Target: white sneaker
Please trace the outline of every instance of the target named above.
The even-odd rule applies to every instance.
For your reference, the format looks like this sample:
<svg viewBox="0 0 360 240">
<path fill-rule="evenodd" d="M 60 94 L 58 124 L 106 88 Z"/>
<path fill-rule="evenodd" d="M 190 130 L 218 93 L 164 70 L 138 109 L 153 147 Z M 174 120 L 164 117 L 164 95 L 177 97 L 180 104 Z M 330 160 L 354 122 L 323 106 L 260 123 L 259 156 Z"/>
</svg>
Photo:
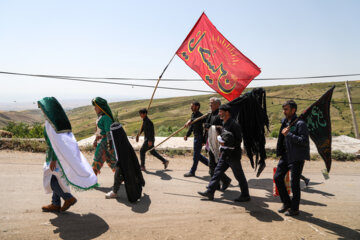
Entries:
<svg viewBox="0 0 360 240">
<path fill-rule="evenodd" d="M 117 194 L 112 191 L 111 191 L 107 193 L 106 192 L 105 197 L 106 199 L 117 198 Z"/>
</svg>

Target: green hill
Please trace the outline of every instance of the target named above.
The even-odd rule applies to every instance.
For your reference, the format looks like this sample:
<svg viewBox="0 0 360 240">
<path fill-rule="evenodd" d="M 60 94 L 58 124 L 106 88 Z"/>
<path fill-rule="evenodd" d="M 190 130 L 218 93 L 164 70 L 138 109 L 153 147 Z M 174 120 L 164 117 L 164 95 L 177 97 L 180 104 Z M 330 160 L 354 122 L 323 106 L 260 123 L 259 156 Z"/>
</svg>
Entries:
<svg viewBox="0 0 360 240">
<path fill-rule="evenodd" d="M 286 100 L 281 98 L 292 99 L 290 98 L 311 99 L 316 100 L 332 86 L 336 86 L 333 96 L 333 102 L 331 106 L 332 131 L 334 135 L 345 135 L 354 136 L 354 131 L 350 112 L 344 82 L 338 82 L 334 83 L 323 83 L 266 87 L 267 97 L 267 108 L 270 121 L 270 130 L 275 137 L 280 127 L 280 119 L 283 117 L 281 105 Z M 193 100 L 198 100 L 201 104 L 201 112 L 205 113 L 209 111 L 208 101 L 211 96 L 219 96 L 218 94 L 207 95 L 159 99 L 155 99 L 152 104 L 149 112 L 149 116 L 154 123 L 157 136 L 165 136 L 183 126 L 185 122 L 189 119 L 191 112 L 190 105 Z M 119 121 L 123 124 L 128 135 L 136 135 L 141 124 L 141 120 L 138 114 L 138 110 L 148 106 L 148 100 L 136 100 L 110 103 L 113 114 L 118 116 Z M 92 106 L 84 106 L 67 111 L 68 116 L 72 124 L 74 133 L 78 140 L 91 136 L 95 130 L 96 115 Z M 42 121 L 41 112 L 36 110 L 32 111 L 12 112 L 0 112 L 0 126 L 4 126 L 5 123 L 9 121 L 37 122 Z M 360 81 L 350 81 L 353 102 L 360 103 Z M 314 101 L 300 100 L 295 100 L 298 104 L 298 111 L 301 112 Z M 354 107 L 359 127 L 360 127 L 360 104 L 355 104 Z M 186 131 L 182 131 L 178 136 L 183 136 Z M 223 103 L 228 102 L 223 98 L 221 98 Z M 335 103 L 337 102 L 347 102 L 345 103 Z"/>
<path fill-rule="evenodd" d="M 270 98 L 273 97 L 297 98 L 306 99 L 318 99 L 327 90 L 332 86 L 336 85 L 333 96 L 333 102 L 331 106 L 331 110 L 332 130 L 334 135 L 345 135 L 354 136 L 352 120 L 348 104 L 340 103 L 335 102 L 348 102 L 344 82 L 339 82 L 335 83 L 324 83 L 284 86 L 266 87 L 267 95 L 267 109 L 271 125 L 269 131 L 277 133 L 280 127 L 280 120 L 283 116 L 281 105 L 286 99 Z M 158 135 L 168 135 L 167 130 L 171 132 L 182 127 L 189 118 L 191 113 L 190 109 L 190 105 L 193 100 L 198 100 L 201 104 L 201 112 L 205 113 L 209 111 L 208 101 L 211 96 L 219 96 L 217 93 L 210 95 L 206 95 L 187 97 L 181 97 L 161 99 L 155 99 L 152 104 L 149 112 L 149 116 L 153 121 Z M 128 135 L 136 135 L 141 124 L 141 120 L 138 114 L 138 110 L 148 106 L 148 100 L 139 100 L 135 101 L 129 101 L 110 103 L 110 106 L 114 114 L 118 113 L 118 119 L 123 125 Z M 75 135 L 80 139 L 90 136 L 94 132 L 96 116 L 92 106 L 88 106 L 78 108 L 68 111 L 68 115 L 73 126 Z M 354 81 L 350 83 L 353 101 L 359 103 L 360 101 L 360 81 Z M 301 112 L 314 101 L 296 100 L 298 104 L 298 111 Z M 360 126 L 360 104 L 355 104 L 354 107 L 356 112 L 358 125 Z M 221 97 L 223 103 L 228 101 Z M 183 136 L 185 132 L 178 134 Z"/>
</svg>

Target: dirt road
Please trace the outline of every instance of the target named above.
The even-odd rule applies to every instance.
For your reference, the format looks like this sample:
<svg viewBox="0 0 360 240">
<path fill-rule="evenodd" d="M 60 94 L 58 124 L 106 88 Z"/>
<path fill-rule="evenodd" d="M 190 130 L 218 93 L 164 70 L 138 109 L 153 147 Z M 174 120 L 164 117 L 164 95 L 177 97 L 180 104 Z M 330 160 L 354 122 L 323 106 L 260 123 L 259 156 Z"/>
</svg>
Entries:
<svg viewBox="0 0 360 240">
<path fill-rule="evenodd" d="M 44 193 L 42 185 L 42 166 L 45 156 L 41 154 L 7 151 L 0 151 L 0 239 L 162 239 L 360 239 L 360 162 L 334 162 L 329 180 L 325 181 L 320 171 L 325 167 L 322 161 L 305 162 L 304 175 L 311 179 L 310 186 L 303 189 L 299 217 L 287 217 L 276 212 L 281 205 L 279 199 L 272 196 L 272 169 L 277 163 L 273 160 L 267 160 L 267 166 L 260 178 L 256 178 L 254 173 L 246 159 L 241 160 L 250 186 L 251 201 L 246 203 L 236 203 L 231 201 L 239 195 L 238 185 L 229 169 L 227 173 L 233 179 L 232 185 L 226 192 L 216 192 L 214 201 L 201 200 L 196 191 L 204 191 L 209 179 L 206 167 L 200 164 L 195 178 L 184 178 L 183 174 L 189 170 L 191 163 L 190 158 L 178 157 L 170 159 L 169 170 L 163 171 L 161 162 L 151 157 L 147 157 L 148 172 L 144 174 L 146 185 L 143 191 L 143 196 L 137 204 L 130 204 L 127 200 L 123 185 L 118 199 L 105 199 L 104 194 L 109 191 L 113 180 L 113 174 L 106 165 L 99 177 L 100 188 L 85 192 L 73 192 L 78 201 L 68 212 L 60 214 L 46 213 L 41 212 L 41 206 L 50 203 L 51 196 Z M 91 161 L 92 155 L 86 155 L 87 159 Z"/>
</svg>

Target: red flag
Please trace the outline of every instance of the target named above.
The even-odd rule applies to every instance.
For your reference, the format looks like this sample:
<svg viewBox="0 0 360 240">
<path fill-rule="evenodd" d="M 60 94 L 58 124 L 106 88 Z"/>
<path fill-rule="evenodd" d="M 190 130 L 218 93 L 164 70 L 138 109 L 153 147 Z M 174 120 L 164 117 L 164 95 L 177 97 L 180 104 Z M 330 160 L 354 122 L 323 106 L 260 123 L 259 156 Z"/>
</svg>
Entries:
<svg viewBox="0 0 360 240">
<path fill-rule="evenodd" d="M 237 49 L 220 33 L 210 21 L 207 16 L 203 13 L 176 53 L 187 65 L 199 74 L 206 84 L 230 101 L 238 97 L 246 87 L 261 71 L 257 66 Z"/>
</svg>

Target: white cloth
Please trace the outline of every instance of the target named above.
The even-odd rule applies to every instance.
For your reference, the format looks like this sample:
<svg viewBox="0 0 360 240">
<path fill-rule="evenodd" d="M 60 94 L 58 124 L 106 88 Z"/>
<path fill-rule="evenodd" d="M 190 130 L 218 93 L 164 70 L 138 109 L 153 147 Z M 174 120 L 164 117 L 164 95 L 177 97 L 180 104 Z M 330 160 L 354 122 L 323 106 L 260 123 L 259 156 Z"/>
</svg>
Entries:
<svg viewBox="0 0 360 240">
<path fill-rule="evenodd" d="M 217 163 L 219 158 L 220 153 L 219 148 L 220 145 L 217 139 L 218 134 L 217 136 L 216 126 L 212 125 L 208 130 L 208 138 L 207 143 L 208 141 L 209 150 L 214 154 L 215 158 L 215 162 Z"/>
<path fill-rule="evenodd" d="M 225 143 L 225 142 L 220 135 L 216 137 L 218 138 L 217 139 L 219 143 Z M 234 147 L 229 147 L 221 145 L 220 144 L 220 149 L 234 149 Z"/>
<path fill-rule="evenodd" d="M 48 121 L 45 122 L 45 128 L 53 149 L 59 161 L 60 165 L 56 164 L 59 169 L 58 173 L 55 171 L 50 173 L 54 175 L 59 175 L 58 179 L 60 183 L 63 179 L 61 178 L 62 170 L 67 181 L 76 188 L 84 189 L 85 190 L 90 187 L 97 183 L 97 178 L 92 169 L 90 165 L 86 159 L 80 151 L 76 140 L 72 132 L 57 133 Z M 46 174 L 50 174 L 44 168 L 44 179 Z"/>
<path fill-rule="evenodd" d="M 54 171 L 51 171 L 50 168 L 50 162 L 45 162 L 43 167 L 44 173 L 43 180 L 43 184 L 45 192 L 46 193 L 48 194 L 53 192 L 51 188 L 51 179 L 53 174 L 57 179 L 59 184 L 59 185 L 64 192 L 66 193 L 70 193 L 70 188 L 68 184 L 65 179 L 65 178 L 60 177 L 64 174 L 63 173 L 61 169 L 58 164 L 59 163 L 56 163 L 56 167 Z"/>
</svg>

